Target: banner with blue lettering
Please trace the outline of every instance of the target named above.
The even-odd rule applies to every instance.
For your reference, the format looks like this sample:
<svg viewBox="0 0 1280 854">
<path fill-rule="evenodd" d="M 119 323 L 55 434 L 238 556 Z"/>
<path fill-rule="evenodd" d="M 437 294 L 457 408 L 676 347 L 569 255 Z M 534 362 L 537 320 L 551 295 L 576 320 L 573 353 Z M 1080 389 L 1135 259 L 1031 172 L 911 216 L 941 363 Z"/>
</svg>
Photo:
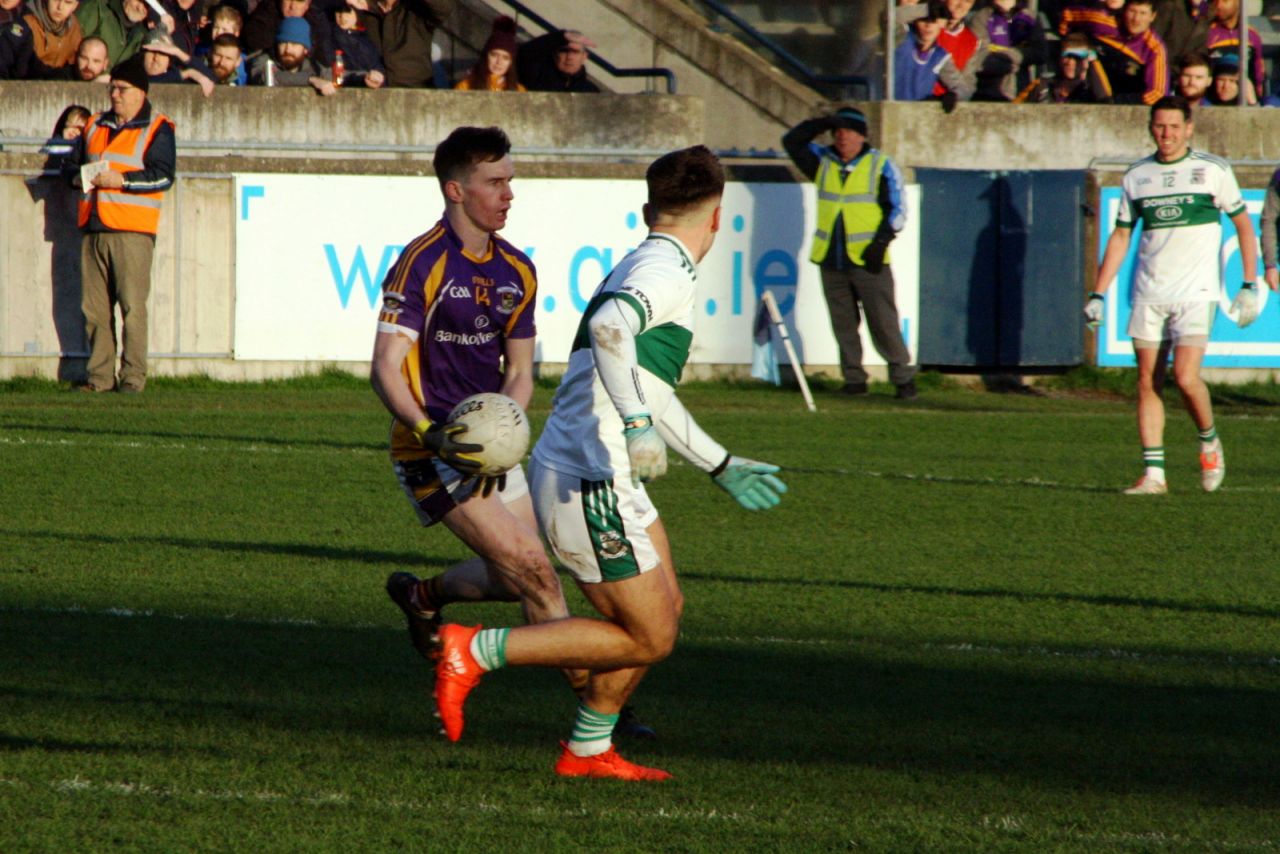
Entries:
<svg viewBox="0 0 1280 854">
<path fill-rule="evenodd" d="M 238 174 L 236 178 L 236 311 L 234 348 L 236 359 L 366 361 L 371 354 L 382 280 L 406 243 L 432 226 L 444 211 L 435 177 L 399 177 Z M 715 244 L 700 266 L 693 363 L 747 365 L 752 362 L 752 324 L 760 293 L 772 289 L 805 365 L 835 365 L 838 357 L 816 267 L 807 260 L 815 212 L 812 184 L 732 183 L 725 188 L 721 228 Z M 520 179 L 518 162 L 514 203 L 502 236 L 530 255 L 539 272 L 537 361 L 565 363 L 581 313 L 598 284 L 647 233 L 640 214 L 645 198 L 644 180 Z M 915 353 L 918 310 L 918 187 L 909 187 L 909 225 L 895 243 L 893 265 L 899 311 L 914 337 L 907 344 Z M 868 340 L 864 349 L 868 364 L 881 364 Z"/>
<path fill-rule="evenodd" d="M 1228 218 L 1222 215 L 1223 240 L 1220 255 L 1222 279 L 1226 286 L 1219 298 L 1218 310 L 1203 363 L 1207 368 L 1280 368 L 1280 310 L 1266 307 L 1277 299 L 1264 285 L 1259 288 L 1260 315 L 1257 321 L 1245 329 L 1238 328 L 1228 311 L 1243 279 L 1236 231 Z M 1130 316 L 1130 293 L 1141 230 L 1139 226 L 1131 240 L 1130 251 L 1106 296 L 1103 325 L 1099 329 L 1097 359 L 1100 366 L 1134 367 L 1136 363 L 1131 340 L 1127 333 Z M 1112 232 L 1121 201 L 1121 190 L 1116 186 L 1101 189 L 1101 215 L 1099 241 L 1099 263 Z M 1256 235 L 1264 199 L 1263 190 L 1242 190 Z M 1261 277 L 1261 258 L 1259 254 L 1259 269 L 1249 278 L 1256 279 Z"/>
</svg>

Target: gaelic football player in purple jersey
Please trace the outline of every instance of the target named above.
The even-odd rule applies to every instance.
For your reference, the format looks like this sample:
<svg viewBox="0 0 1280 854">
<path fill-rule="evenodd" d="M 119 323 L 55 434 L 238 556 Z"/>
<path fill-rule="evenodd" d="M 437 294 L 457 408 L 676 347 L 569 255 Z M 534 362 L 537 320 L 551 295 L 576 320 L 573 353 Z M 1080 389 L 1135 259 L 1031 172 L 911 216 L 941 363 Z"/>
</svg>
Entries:
<svg viewBox="0 0 1280 854">
<path fill-rule="evenodd" d="M 445 201 L 444 217 L 428 231 L 409 242 L 385 280 L 370 374 L 373 388 L 393 416 L 390 441 L 393 469 L 424 527 L 442 523 L 478 555 L 424 581 L 406 572 L 393 573 L 386 583 L 389 596 L 405 612 L 413 645 L 427 659 L 434 655 L 433 640 L 443 606 L 458 601 L 519 600 L 530 623 L 568 617 L 561 585 L 540 541 L 524 474 L 519 465 L 500 478 L 476 477 L 475 445 L 458 443 L 444 421 L 462 399 L 479 392 L 501 392 L 527 409 L 533 388 L 535 270 L 530 258 L 499 236 L 512 203 L 514 169 L 508 138 L 500 128 L 459 127 L 436 148 L 433 164 Z M 571 682 L 585 683 L 586 673 L 570 674 Z"/>
</svg>

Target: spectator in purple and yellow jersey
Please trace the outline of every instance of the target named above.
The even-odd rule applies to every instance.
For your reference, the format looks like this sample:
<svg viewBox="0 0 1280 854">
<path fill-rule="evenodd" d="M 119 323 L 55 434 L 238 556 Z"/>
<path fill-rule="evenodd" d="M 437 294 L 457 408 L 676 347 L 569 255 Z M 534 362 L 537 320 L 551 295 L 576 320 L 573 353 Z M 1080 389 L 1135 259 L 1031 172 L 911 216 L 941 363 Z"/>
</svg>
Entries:
<svg viewBox="0 0 1280 854">
<path fill-rule="evenodd" d="M 1115 103 L 1142 104 L 1153 104 L 1169 92 L 1169 61 L 1165 45 L 1151 29 L 1155 16 L 1152 0 L 1126 0 L 1118 36 L 1096 36 L 1100 61 L 1111 83 Z"/>
<path fill-rule="evenodd" d="M 1211 59 L 1216 62 L 1228 54 L 1234 54 L 1238 66 L 1240 56 L 1246 56 L 1246 66 L 1249 70 L 1248 77 L 1252 82 L 1255 92 L 1262 93 L 1265 82 L 1265 69 L 1263 61 L 1263 47 L 1259 33 L 1250 26 L 1248 30 L 1249 49 L 1247 55 L 1240 50 L 1239 36 L 1241 7 L 1240 0 L 1214 0 L 1211 7 L 1213 16 L 1210 22 L 1205 47 Z"/>
<path fill-rule="evenodd" d="M 1071 3 L 1064 7 L 1059 20 L 1058 31 L 1061 37 L 1073 32 L 1081 32 L 1093 39 L 1103 36 L 1114 37 L 1119 34 L 1119 17 L 1124 6 L 1124 0 L 1085 0 L 1085 2 Z"/>
</svg>

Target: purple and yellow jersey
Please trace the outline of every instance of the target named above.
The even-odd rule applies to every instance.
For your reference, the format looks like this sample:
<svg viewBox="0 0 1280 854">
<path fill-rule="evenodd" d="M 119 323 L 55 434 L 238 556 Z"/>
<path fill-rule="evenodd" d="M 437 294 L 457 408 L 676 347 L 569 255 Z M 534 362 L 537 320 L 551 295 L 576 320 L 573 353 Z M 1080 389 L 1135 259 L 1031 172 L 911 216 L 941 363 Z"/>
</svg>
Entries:
<svg viewBox="0 0 1280 854">
<path fill-rule="evenodd" d="M 444 217 L 431 230 L 409 242 L 383 282 L 383 306 L 378 318 L 378 331 L 405 335 L 414 341 L 401 370 L 414 396 L 433 422 L 443 421 L 459 401 L 475 393 L 500 391 L 503 380 L 502 360 L 505 340 L 531 338 L 536 334 L 533 305 L 536 292 L 536 271 L 530 259 L 505 240 L 493 234 L 485 257 L 477 258 L 468 254 Z M 423 452 L 409 430 L 397 422 L 392 433 L 392 451 Z"/>
</svg>

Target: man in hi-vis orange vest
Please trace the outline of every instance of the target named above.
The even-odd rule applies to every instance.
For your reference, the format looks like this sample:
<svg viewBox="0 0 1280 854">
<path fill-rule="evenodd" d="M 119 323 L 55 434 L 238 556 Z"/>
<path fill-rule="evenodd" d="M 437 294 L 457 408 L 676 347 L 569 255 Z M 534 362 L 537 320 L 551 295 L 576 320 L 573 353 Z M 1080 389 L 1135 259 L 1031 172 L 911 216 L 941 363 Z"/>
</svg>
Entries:
<svg viewBox="0 0 1280 854">
<path fill-rule="evenodd" d="M 78 222 L 84 233 L 82 244 L 82 305 L 90 351 L 83 391 L 141 392 L 145 386 L 147 366 L 147 301 L 151 284 L 151 268 L 163 194 L 174 182 L 176 158 L 174 122 L 154 109 L 147 98 L 148 76 L 139 56 L 113 68 L 109 85 L 111 109 L 93 116 L 83 130 L 77 154 L 66 159 L 72 185 L 82 190 Z M 123 349 L 118 378 L 116 368 L 117 339 L 114 308 L 119 303 L 123 328 Z"/>
</svg>

